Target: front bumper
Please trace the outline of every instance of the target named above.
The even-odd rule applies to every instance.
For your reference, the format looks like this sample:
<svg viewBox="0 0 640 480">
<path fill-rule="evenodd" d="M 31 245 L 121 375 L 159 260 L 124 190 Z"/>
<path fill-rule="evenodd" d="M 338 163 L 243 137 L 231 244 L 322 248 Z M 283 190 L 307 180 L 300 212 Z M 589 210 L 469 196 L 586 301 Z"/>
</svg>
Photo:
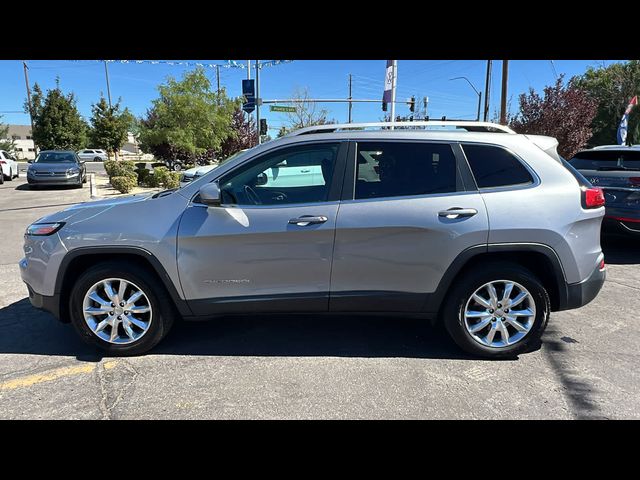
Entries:
<svg viewBox="0 0 640 480">
<path fill-rule="evenodd" d="M 34 291 L 30 285 L 25 283 L 27 287 L 29 294 L 29 299 L 32 306 L 38 309 L 46 311 L 54 315 L 55 318 L 59 320 L 61 319 L 60 312 L 60 295 L 58 294 L 51 296 L 46 296 L 39 294 Z"/>
<path fill-rule="evenodd" d="M 28 176 L 27 178 L 28 184 L 33 185 L 78 185 L 81 181 L 81 174 L 77 175 L 71 176 L 70 177 L 54 176 L 49 177 L 45 176 Z"/>
<path fill-rule="evenodd" d="M 579 283 L 571 284 L 567 284 L 567 301 L 566 306 L 562 310 L 574 309 L 579 308 L 589 303 L 597 296 L 605 281 L 606 277 L 606 268 L 600 269 L 599 264 L 589 277 L 585 280 Z"/>
</svg>

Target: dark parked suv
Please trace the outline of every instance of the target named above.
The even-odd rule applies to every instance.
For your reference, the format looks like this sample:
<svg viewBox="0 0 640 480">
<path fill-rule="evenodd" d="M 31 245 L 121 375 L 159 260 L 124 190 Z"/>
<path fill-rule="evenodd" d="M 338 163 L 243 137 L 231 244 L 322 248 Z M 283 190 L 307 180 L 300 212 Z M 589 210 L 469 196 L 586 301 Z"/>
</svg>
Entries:
<svg viewBox="0 0 640 480">
<path fill-rule="evenodd" d="M 28 227 L 20 268 L 32 304 L 52 312 L 63 321 L 72 323 L 83 339 L 115 355 L 130 355 L 148 351 L 164 337 L 176 317 L 193 320 L 243 313 L 363 313 L 419 316 L 443 323 L 459 347 L 479 356 L 498 357 L 524 352 L 540 339 L 551 311 L 578 308 L 595 298 L 605 279 L 605 264 L 599 242 L 604 200 L 601 189 L 591 187 L 557 155 L 555 138 L 519 135 L 500 125 L 472 122 L 415 122 L 404 124 L 357 124 L 312 126 L 243 153 L 177 190 L 85 203 L 45 217 Z M 429 131 L 444 124 L 457 128 L 451 131 Z"/>
<path fill-rule="evenodd" d="M 606 210 L 603 222 L 603 231 L 607 233 L 614 233 L 640 236 L 640 146 L 603 146 L 579 152 L 568 162 L 583 174 L 592 185 L 602 188 L 605 194 Z"/>
</svg>

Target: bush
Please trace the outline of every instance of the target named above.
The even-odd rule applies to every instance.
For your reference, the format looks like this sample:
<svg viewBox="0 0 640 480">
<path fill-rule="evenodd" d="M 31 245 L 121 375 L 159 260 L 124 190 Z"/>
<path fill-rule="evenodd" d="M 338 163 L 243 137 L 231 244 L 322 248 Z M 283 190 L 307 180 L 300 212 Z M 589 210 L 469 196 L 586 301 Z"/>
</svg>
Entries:
<svg viewBox="0 0 640 480">
<path fill-rule="evenodd" d="M 179 182 L 181 175 L 179 172 L 172 172 L 165 166 L 154 168 L 154 173 L 148 177 L 148 185 L 152 187 L 163 187 L 167 189 L 179 188 Z"/>
<path fill-rule="evenodd" d="M 114 177 L 125 176 L 134 176 L 137 180 L 137 176 L 134 161 L 108 161 L 104 163 L 105 169 L 110 179 Z"/>
<path fill-rule="evenodd" d="M 111 185 L 117 190 L 122 193 L 128 193 L 137 186 L 137 180 L 130 176 L 115 176 L 110 179 Z"/>
<path fill-rule="evenodd" d="M 109 177 L 112 177 L 113 175 L 113 171 L 115 167 L 116 162 L 112 160 L 110 160 L 104 162 L 104 167 L 106 172 Z"/>
<path fill-rule="evenodd" d="M 138 185 L 145 185 L 148 183 L 151 176 L 151 172 L 149 170 L 145 169 L 138 169 L 137 171 L 136 169 L 137 177 L 137 181 Z"/>
<path fill-rule="evenodd" d="M 172 189 L 179 188 L 180 184 L 180 181 L 181 173 L 177 172 L 168 172 L 168 174 L 165 178 L 163 184 L 163 186 L 167 189 Z"/>
</svg>

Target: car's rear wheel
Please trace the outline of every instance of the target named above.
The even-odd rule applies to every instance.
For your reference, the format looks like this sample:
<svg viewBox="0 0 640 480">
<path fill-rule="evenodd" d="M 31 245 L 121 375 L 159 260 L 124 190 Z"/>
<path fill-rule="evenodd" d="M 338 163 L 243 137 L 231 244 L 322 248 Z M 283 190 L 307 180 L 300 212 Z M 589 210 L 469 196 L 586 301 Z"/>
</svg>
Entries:
<svg viewBox="0 0 640 480">
<path fill-rule="evenodd" d="M 102 158 L 100 157 L 94 157 L 93 161 L 96 162 L 101 162 L 102 160 Z"/>
<path fill-rule="evenodd" d="M 457 281 L 447 299 L 443 311 L 443 319 L 448 332 L 459 346 L 466 351 L 475 355 L 491 358 L 511 357 L 526 351 L 533 345 L 539 342 L 548 321 L 550 309 L 549 296 L 542 283 L 528 270 L 515 264 L 499 263 L 466 271 Z"/>
<path fill-rule="evenodd" d="M 155 276 L 142 267 L 118 262 L 97 264 L 83 273 L 72 288 L 69 307 L 72 322 L 76 330 L 84 340 L 111 354 L 125 356 L 145 353 L 157 345 L 171 328 L 175 316 L 174 309 L 163 286 Z"/>
</svg>

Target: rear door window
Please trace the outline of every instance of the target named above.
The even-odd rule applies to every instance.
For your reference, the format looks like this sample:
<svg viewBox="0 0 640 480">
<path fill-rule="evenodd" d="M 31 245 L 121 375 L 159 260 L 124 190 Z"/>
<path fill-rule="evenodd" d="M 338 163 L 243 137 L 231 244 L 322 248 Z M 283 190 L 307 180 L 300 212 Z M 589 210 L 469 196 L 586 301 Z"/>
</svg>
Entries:
<svg viewBox="0 0 640 480">
<path fill-rule="evenodd" d="M 525 185 L 533 183 L 533 179 L 531 175 L 518 158 L 505 149 L 497 146 L 487 145 L 463 144 L 462 146 L 477 184 L 479 188 L 488 188 Z"/>
<path fill-rule="evenodd" d="M 360 199 L 448 193 L 463 190 L 457 171 L 456 158 L 449 144 L 418 142 L 358 142 L 357 153 L 355 198 Z"/>
</svg>

